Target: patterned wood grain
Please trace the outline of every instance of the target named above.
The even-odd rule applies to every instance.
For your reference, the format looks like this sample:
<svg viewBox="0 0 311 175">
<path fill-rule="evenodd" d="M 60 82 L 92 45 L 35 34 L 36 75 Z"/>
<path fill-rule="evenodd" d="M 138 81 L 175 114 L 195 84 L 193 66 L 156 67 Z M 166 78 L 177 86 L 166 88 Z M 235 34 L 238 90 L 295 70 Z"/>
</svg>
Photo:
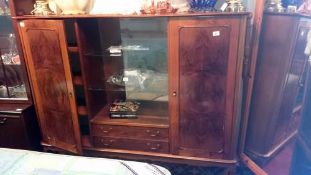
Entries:
<svg viewBox="0 0 311 175">
<path fill-rule="evenodd" d="M 219 154 L 223 153 L 224 145 L 224 133 L 225 99 L 228 51 L 230 30 L 225 27 L 187 27 L 180 30 L 180 100 L 180 146 L 183 149 L 191 148 L 192 149 L 204 149 L 211 154 Z M 217 37 L 212 36 L 214 31 L 218 31 L 222 34 Z"/>
<path fill-rule="evenodd" d="M 21 29 L 26 55 L 26 59 L 32 82 L 33 91 L 34 95 L 43 137 L 44 141 L 54 146 L 74 152 L 80 152 L 80 138 L 79 127 L 77 119 L 77 111 L 73 91 L 73 87 L 68 58 L 66 43 L 62 21 L 55 21 L 29 20 L 23 22 Z"/>
</svg>

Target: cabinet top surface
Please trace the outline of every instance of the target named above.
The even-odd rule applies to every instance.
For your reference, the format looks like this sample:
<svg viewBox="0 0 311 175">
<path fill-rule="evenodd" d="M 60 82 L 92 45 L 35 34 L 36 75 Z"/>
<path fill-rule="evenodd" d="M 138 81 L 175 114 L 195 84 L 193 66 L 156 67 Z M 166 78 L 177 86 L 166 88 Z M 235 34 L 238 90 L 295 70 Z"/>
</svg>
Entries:
<svg viewBox="0 0 311 175">
<path fill-rule="evenodd" d="M 42 16 L 28 15 L 12 17 L 12 18 L 17 19 L 73 19 L 78 18 L 76 19 L 85 18 L 147 18 L 166 17 L 209 17 L 224 16 L 228 17 L 247 16 L 251 14 L 252 13 L 246 12 L 239 12 L 235 13 L 225 12 L 208 12 L 204 13 L 181 13 L 173 14 L 145 15 L 130 15 L 110 14 L 101 14 L 95 15 L 91 14 L 83 15 L 56 15 Z"/>
<path fill-rule="evenodd" d="M 0 113 L 20 113 L 26 109 L 32 106 L 31 104 L 0 104 Z"/>
<path fill-rule="evenodd" d="M 287 16 L 300 18 L 300 17 L 304 18 L 308 18 L 311 19 L 311 14 L 301 13 L 295 13 L 281 12 L 283 13 L 275 12 L 267 12 L 263 13 L 266 15 L 270 15 L 283 16 Z"/>
</svg>

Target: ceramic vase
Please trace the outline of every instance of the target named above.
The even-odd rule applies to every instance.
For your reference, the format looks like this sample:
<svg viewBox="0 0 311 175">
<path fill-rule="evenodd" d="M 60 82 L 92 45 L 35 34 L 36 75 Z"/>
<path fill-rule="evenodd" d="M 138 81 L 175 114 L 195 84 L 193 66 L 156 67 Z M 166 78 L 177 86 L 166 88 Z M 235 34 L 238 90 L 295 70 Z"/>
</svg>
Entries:
<svg viewBox="0 0 311 175">
<path fill-rule="evenodd" d="M 86 10 L 90 2 L 90 0 L 55 0 L 55 2 L 60 9 L 62 10 L 62 14 L 66 15 L 73 14 L 71 15 L 80 14 L 85 14 L 86 12 Z"/>
</svg>

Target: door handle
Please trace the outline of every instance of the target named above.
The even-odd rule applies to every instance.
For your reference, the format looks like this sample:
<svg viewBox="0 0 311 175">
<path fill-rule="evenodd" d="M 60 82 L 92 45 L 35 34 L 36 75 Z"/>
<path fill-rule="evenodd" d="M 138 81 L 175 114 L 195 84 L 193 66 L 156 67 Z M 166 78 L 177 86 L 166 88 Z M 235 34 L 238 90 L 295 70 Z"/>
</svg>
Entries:
<svg viewBox="0 0 311 175">
<path fill-rule="evenodd" d="M 177 96 L 177 92 L 175 91 L 171 94 L 175 97 Z"/>
</svg>

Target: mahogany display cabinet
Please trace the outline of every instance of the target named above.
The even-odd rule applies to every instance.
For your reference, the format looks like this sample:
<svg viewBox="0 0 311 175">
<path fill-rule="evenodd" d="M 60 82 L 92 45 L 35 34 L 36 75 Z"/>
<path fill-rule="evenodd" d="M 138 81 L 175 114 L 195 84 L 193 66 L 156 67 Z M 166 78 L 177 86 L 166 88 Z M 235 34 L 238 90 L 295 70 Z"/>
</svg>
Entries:
<svg viewBox="0 0 311 175">
<path fill-rule="evenodd" d="M 46 144 L 76 153 L 90 155 L 105 155 L 114 154 L 120 156 L 147 157 L 151 159 L 201 162 L 234 166 L 237 162 L 237 149 L 240 114 L 242 71 L 244 52 L 245 31 L 248 13 L 231 14 L 225 13 L 213 13 L 201 15 L 163 16 L 103 16 L 97 17 L 91 16 L 61 17 L 16 17 L 18 23 L 25 56 L 35 100 L 42 133 L 42 141 Z M 112 103 L 118 101 L 134 101 L 140 105 L 135 119 L 110 119 L 110 108 Z"/>
<path fill-rule="evenodd" d="M 261 162 L 250 152 L 262 143 L 263 154 L 286 140 L 295 133 L 298 120 L 295 116 L 299 113 L 303 98 L 301 94 L 303 81 L 303 68 L 306 62 L 302 50 L 306 43 L 306 34 L 302 35 L 302 31 L 307 32 L 308 24 L 300 21 L 301 15 L 294 15 L 292 25 L 281 28 L 282 33 L 272 29 L 269 38 L 263 31 L 261 42 L 257 70 L 256 75 L 249 74 L 248 61 L 245 50 L 245 45 L 249 48 L 246 38 L 249 13 L 231 13 L 217 12 L 159 15 L 68 15 L 36 16 L 30 15 L 34 2 L 30 0 L 13 0 L 9 2 L 13 10 L 13 19 L 18 25 L 18 29 L 29 76 L 41 130 L 43 145 L 78 154 L 93 156 L 114 157 L 139 160 L 151 160 L 192 164 L 195 165 L 228 167 L 228 174 L 234 174 L 234 169 L 241 159 L 249 167 L 254 167 Z M 251 97 L 252 91 L 243 92 L 249 79 L 255 79 L 254 90 L 249 118 L 243 95 Z M 253 116 L 257 113 L 267 114 L 272 111 L 280 117 L 263 116 L 259 123 Z M 273 54 L 275 63 L 264 67 L 266 54 Z M 125 107 L 133 110 L 129 113 L 112 113 L 112 109 Z M 280 37 L 289 31 L 293 33 L 291 40 L 283 41 Z M 276 107 L 273 101 L 265 103 L 263 91 L 273 100 L 278 100 Z M 277 48 L 267 51 L 270 42 L 278 42 L 270 46 Z M 249 139 L 258 139 L 257 145 L 252 145 Z M 266 84 L 260 83 L 264 77 L 270 80 Z M 271 129 L 274 123 L 279 123 L 280 127 Z M 269 28 L 269 21 L 267 17 L 264 27 Z M 282 123 L 280 118 L 285 118 L 288 122 Z M 270 66 L 276 69 L 265 71 Z M 265 75 L 273 70 L 277 73 Z M 281 21 L 274 24 L 287 24 Z M 256 127 L 259 131 L 254 134 Z M 264 137 L 270 138 L 265 142 Z M 294 94 L 288 96 L 289 91 Z M 265 110 L 258 109 L 265 106 Z M 283 134 L 284 127 L 287 132 Z M 294 24 L 299 24 L 300 29 Z M 283 54 L 281 59 L 278 54 Z M 274 38 L 272 41 L 264 41 Z"/>
</svg>

